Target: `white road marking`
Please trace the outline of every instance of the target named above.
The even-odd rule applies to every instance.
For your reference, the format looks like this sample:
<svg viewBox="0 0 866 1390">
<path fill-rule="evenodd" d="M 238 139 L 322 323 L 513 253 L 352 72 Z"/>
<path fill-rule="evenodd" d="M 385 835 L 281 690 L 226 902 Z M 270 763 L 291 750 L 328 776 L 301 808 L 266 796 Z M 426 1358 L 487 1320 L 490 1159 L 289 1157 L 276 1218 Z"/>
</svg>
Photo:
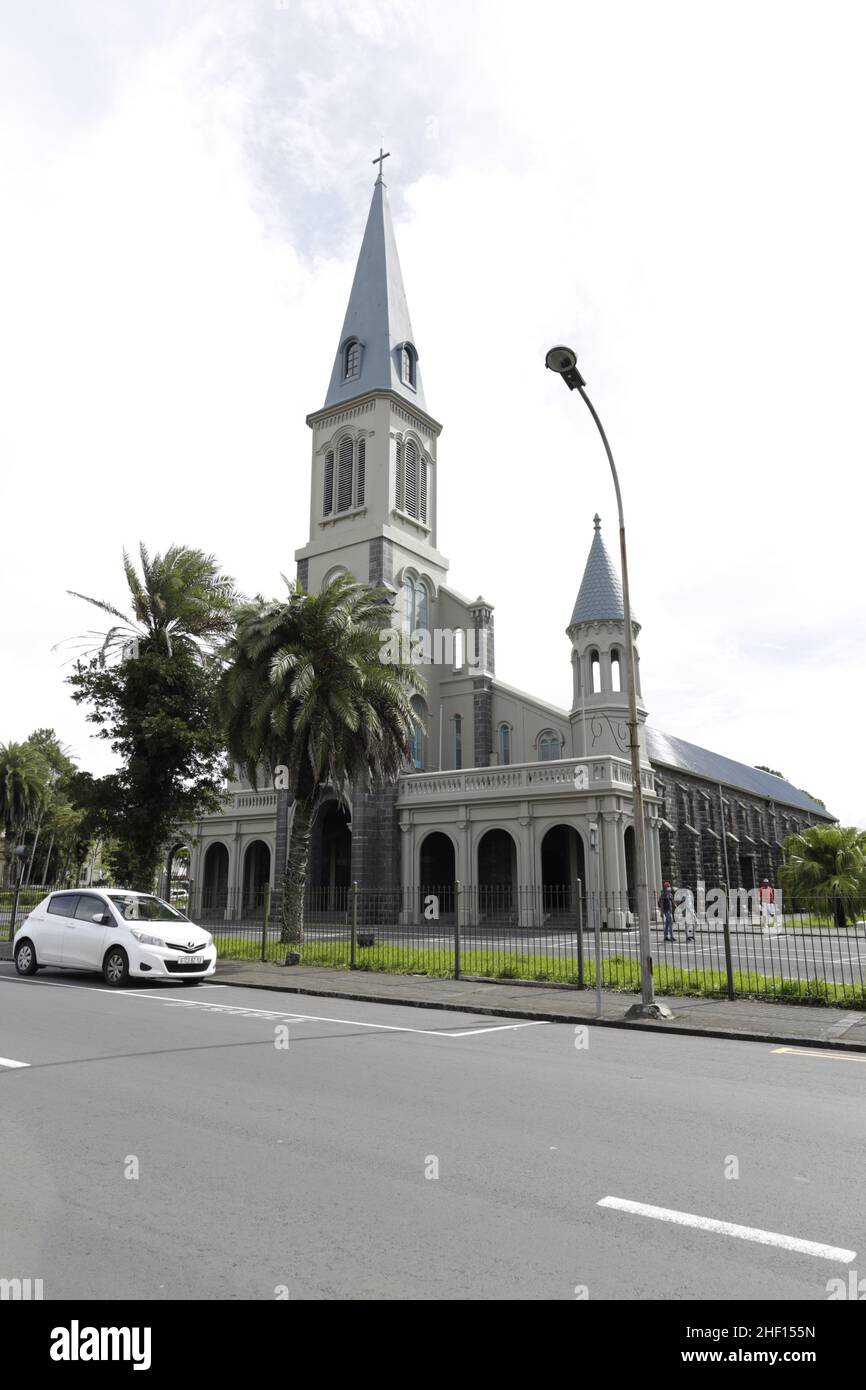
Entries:
<svg viewBox="0 0 866 1390">
<path fill-rule="evenodd" d="M 12 1069 L 29 1067 L 31 1065 L 26 1062 L 0 1057 L 0 1067 Z"/>
<path fill-rule="evenodd" d="M 287 1019 L 291 1021 L 313 1021 L 334 1023 L 383 1031 L 394 1031 L 455 1039 L 496 1031 L 513 1030 L 543 1025 L 543 1020 L 520 1021 L 503 1025 L 482 1026 L 460 1031 L 450 1032 L 331 1017 L 317 1016 L 282 1010 L 264 1010 L 246 1006 L 211 1003 L 198 999 L 172 997 L 176 989 L 164 989 L 149 991 L 138 989 L 123 990 L 102 986 L 69 985 L 53 981 L 35 981 L 0 977 L 0 983 L 29 984 L 35 987 L 52 987 L 160 1002 L 168 1006 L 195 1008 L 209 1012 L 270 1019 Z M 232 988 L 228 986 L 214 986 L 218 988 Z"/>
<path fill-rule="evenodd" d="M 721 1234 L 820 1258 L 849 1263 L 856 1258 L 856 1251 L 850 1250 L 786 1235 L 638 1202 L 607 1196 L 599 1201 L 597 1205 L 676 1224 Z"/>
<path fill-rule="evenodd" d="M 837 1052 L 827 1049 L 812 1049 L 804 1047 L 788 1046 L 782 1046 L 773 1049 L 774 1053 L 790 1054 L 814 1057 L 833 1060 L 857 1061 L 862 1062 L 866 1061 L 866 1054 L 860 1053 Z"/>
</svg>

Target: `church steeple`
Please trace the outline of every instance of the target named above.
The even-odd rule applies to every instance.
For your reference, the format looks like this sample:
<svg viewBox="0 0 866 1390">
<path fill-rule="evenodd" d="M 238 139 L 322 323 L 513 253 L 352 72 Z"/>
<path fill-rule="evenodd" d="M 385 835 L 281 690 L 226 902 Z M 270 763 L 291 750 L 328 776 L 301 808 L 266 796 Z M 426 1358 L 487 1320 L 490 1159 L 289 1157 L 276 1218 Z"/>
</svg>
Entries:
<svg viewBox="0 0 866 1390">
<path fill-rule="evenodd" d="M 426 406 L 415 345 L 384 180 L 382 176 L 380 154 L 379 169 L 350 296 L 324 406 L 330 408 L 372 391 L 387 390 L 401 396 L 426 413 Z"/>
</svg>

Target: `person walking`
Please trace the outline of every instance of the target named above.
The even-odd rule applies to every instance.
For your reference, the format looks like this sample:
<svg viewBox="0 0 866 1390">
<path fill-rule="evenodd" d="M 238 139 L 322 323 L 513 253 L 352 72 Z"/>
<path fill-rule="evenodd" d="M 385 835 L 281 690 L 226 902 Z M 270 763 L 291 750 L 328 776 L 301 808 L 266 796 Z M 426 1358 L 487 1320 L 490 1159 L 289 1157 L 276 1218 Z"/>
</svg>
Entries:
<svg viewBox="0 0 866 1390">
<path fill-rule="evenodd" d="M 658 905 L 663 917 L 664 927 L 664 941 L 675 941 L 673 932 L 674 914 L 674 895 L 670 882 L 665 880 L 658 901 Z"/>
<path fill-rule="evenodd" d="M 774 888 L 768 878 L 764 878 L 758 891 L 762 929 L 764 935 L 778 934 L 780 930 L 776 921 L 775 894 Z"/>
</svg>

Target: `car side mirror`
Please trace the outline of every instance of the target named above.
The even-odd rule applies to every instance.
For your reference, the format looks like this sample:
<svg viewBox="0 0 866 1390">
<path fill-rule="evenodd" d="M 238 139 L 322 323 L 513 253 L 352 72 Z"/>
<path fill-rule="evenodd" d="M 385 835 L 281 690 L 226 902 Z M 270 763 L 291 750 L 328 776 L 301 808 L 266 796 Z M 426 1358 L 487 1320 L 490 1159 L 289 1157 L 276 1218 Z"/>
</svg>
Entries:
<svg viewBox="0 0 866 1390">
<path fill-rule="evenodd" d="M 95 924 L 108 926 L 112 924 L 112 917 L 108 912 L 92 914 L 92 920 Z"/>
</svg>

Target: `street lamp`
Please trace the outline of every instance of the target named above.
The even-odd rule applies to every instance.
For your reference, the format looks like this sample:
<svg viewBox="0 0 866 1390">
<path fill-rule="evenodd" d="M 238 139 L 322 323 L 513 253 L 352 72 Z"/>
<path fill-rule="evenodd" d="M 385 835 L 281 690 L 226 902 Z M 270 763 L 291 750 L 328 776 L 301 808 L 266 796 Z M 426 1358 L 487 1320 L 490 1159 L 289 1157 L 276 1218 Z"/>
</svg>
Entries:
<svg viewBox="0 0 866 1390">
<path fill-rule="evenodd" d="M 577 390 L 588 407 L 602 440 L 609 463 L 616 495 L 619 521 L 624 615 L 626 635 L 626 679 L 629 707 L 628 726 L 632 769 L 635 848 L 641 965 L 641 1003 L 630 1008 L 625 1017 L 671 1018 L 672 1014 L 667 1005 L 655 1001 L 650 925 L 644 808 L 641 775 L 635 663 L 628 574 L 625 527 L 620 486 L 612 452 L 601 421 L 585 390 L 585 382 L 577 367 L 577 356 L 571 348 L 559 345 L 549 349 L 545 359 L 546 368 L 560 375 L 570 390 Z"/>
</svg>

